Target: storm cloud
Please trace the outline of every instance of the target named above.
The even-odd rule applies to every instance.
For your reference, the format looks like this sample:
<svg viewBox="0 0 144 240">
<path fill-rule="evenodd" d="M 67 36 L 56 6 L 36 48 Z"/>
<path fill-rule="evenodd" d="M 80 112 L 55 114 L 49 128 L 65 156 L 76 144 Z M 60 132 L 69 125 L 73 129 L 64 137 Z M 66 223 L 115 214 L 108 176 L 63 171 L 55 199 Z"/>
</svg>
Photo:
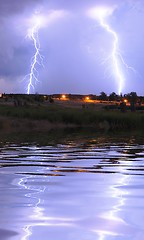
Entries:
<svg viewBox="0 0 144 240">
<path fill-rule="evenodd" d="M 143 73 L 144 49 L 143 45 L 144 31 L 142 25 L 144 21 L 144 1 L 122 0 L 75 0 L 71 1 L 63 0 L 27 0 L 23 1 L 15 0 L 0 0 L 0 70 L 1 92 L 26 93 L 27 83 L 25 76 L 30 73 L 31 61 L 35 51 L 33 43 L 27 36 L 30 25 L 30 20 L 35 14 L 39 14 L 45 18 L 45 24 L 39 29 L 38 36 L 39 34 L 40 52 L 43 58 L 43 66 L 37 65 L 38 75 L 38 81 L 35 85 L 32 93 L 38 92 L 47 94 L 56 93 L 64 93 L 99 94 L 102 90 L 107 93 L 118 92 L 118 80 L 114 74 L 114 69 L 110 57 L 113 45 L 113 37 L 101 27 L 98 21 L 89 17 L 87 13 L 90 8 L 97 7 L 109 7 L 114 8 L 113 14 L 107 18 L 108 23 L 117 34 L 119 39 L 119 47 L 125 63 L 132 68 L 127 68 L 121 65 L 121 71 L 125 79 L 123 89 L 123 93 L 134 91 L 141 95 L 144 95 L 143 84 Z"/>
</svg>

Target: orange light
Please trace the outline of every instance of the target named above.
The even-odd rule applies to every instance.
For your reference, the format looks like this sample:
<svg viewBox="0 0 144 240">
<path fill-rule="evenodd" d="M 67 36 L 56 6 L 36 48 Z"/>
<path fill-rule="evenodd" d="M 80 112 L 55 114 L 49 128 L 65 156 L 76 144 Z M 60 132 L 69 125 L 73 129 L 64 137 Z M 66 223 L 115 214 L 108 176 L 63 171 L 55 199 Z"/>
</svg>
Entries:
<svg viewBox="0 0 144 240">
<path fill-rule="evenodd" d="M 124 99 L 124 102 L 127 103 L 129 101 L 126 99 Z"/>
<path fill-rule="evenodd" d="M 91 99 L 87 96 L 85 99 L 86 99 L 87 101 Z"/>
<path fill-rule="evenodd" d="M 62 99 L 66 99 L 66 95 L 63 94 L 62 97 Z"/>
</svg>

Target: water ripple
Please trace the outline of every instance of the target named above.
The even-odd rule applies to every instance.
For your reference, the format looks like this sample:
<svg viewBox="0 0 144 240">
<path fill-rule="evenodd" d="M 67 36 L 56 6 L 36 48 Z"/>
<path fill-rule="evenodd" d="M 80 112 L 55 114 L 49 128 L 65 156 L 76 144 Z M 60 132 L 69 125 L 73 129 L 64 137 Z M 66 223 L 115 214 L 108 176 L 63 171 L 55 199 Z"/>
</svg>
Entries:
<svg viewBox="0 0 144 240">
<path fill-rule="evenodd" d="M 115 239 L 128 240 L 144 239 L 143 217 L 144 213 L 144 195 L 143 191 L 144 159 L 144 146 L 136 144 L 111 144 L 107 143 L 99 144 L 92 142 L 89 144 L 76 144 L 72 143 L 64 145 L 60 144 L 56 146 L 19 145 L 9 144 L 0 148 L 0 190 L 4 193 L 0 195 L 1 217 L 1 229 L 8 229 L 6 234 L 14 233 L 17 228 L 17 233 L 13 237 L 14 240 L 38 240 L 41 238 L 44 240 L 50 239 L 55 240 L 72 239 L 89 240 L 111 240 Z M 4 235 L 0 240 L 5 240 Z M 6 230 L 0 230 L 1 232 Z"/>
</svg>

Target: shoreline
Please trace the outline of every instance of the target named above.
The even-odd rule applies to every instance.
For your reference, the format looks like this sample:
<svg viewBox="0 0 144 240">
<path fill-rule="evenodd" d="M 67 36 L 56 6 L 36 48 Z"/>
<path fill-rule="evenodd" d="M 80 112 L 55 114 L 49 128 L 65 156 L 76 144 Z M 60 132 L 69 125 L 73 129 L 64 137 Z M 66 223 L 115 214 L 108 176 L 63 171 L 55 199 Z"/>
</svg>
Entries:
<svg viewBox="0 0 144 240">
<path fill-rule="evenodd" d="M 19 144 L 23 143 L 25 144 L 29 143 L 33 144 L 44 145 L 51 144 L 49 145 L 62 144 L 66 144 L 74 142 L 77 143 L 82 143 L 88 144 L 86 143 L 93 142 L 98 143 L 107 141 L 108 142 L 112 140 L 115 142 L 135 142 L 135 140 L 143 144 L 143 135 L 144 131 L 138 129 L 129 131 L 121 130 L 117 130 L 113 131 L 99 128 L 86 126 L 80 127 L 76 125 L 70 124 L 54 124 L 50 123 L 45 120 L 38 120 L 20 119 L 12 118 L 0 117 L 0 123 L 2 120 L 4 124 L 2 129 L 0 124 L 0 128 L 1 138 L 0 142 L 3 146 L 4 143 L 13 143 Z"/>
</svg>

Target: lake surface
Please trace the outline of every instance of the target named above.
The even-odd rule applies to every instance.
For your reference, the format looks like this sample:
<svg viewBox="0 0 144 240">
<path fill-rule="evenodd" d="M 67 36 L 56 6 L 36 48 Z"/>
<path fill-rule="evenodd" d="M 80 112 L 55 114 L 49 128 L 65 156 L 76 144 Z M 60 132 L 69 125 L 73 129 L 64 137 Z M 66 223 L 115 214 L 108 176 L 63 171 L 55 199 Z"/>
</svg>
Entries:
<svg viewBox="0 0 144 240">
<path fill-rule="evenodd" d="M 0 148 L 0 240 L 140 240 L 144 239 L 144 145 L 135 143 L 122 141 L 118 143 L 110 142 L 99 142 L 93 140 L 89 142 L 80 142 L 70 141 L 66 144 L 58 144 L 54 146 L 40 146 L 36 144 L 12 144 L 10 143 L 2 144 Z"/>
</svg>

